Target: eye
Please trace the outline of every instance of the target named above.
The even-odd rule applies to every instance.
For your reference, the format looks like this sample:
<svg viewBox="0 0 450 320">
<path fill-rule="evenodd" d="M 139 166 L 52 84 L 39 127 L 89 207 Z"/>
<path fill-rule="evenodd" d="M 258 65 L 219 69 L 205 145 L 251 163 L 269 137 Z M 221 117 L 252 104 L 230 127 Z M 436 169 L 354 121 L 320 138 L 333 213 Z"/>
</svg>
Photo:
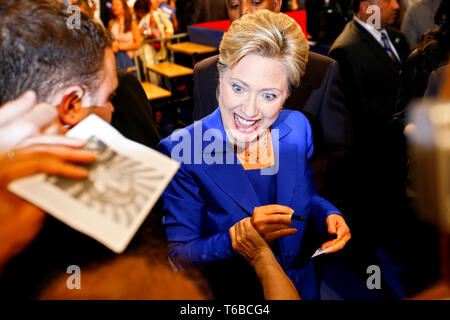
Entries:
<svg viewBox="0 0 450 320">
<path fill-rule="evenodd" d="M 239 94 L 243 92 L 243 88 L 240 86 L 236 84 L 233 84 L 232 87 L 233 91 L 238 94 Z"/>
<path fill-rule="evenodd" d="M 251 2 L 253 6 L 257 6 L 262 5 L 260 4 L 264 1 L 253 1 Z"/>
<path fill-rule="evenodd" d="M 263 94 L 264 100 L 269 101 L 271 101 L 277 98 L 277 95 L 269 93 L 265 93 Z"/>
<path fill-rule="evenodd" d="M 230 9 L 236 9 L 240 6 L 240 2 L 238 1 L 229 1 L 228 5 Z"/>
</svg>

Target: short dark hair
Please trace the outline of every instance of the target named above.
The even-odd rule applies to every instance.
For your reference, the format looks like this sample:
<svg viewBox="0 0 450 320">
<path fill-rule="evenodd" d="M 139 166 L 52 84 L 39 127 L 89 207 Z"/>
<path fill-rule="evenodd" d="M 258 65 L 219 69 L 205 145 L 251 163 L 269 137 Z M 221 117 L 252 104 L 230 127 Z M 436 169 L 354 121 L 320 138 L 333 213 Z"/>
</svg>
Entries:
<svg viewBox="0 0 450 320">
<path fill-rule="evenodd" d="M 354 13 L 358 13 L 359 11 L 360 3 L 366 0 L 352 0 L 352 9 Z"/>
<path fill-rule="evenodd" d="M 1 0 L 0 6 L 0 105 L 19 96 L 25 91 L 30 89 L 36 91 L 39 102 L 47 102 L 58 90 L 71 85 L 81 85 L 88 93 L 96 90 L 101 82 L 99 71 L 103 68 L 105 49 L 111 45 L 112 38 L 103 27 L 97 24 L 86 15 L 81 12 L 80 28 L 68 29 L 67 22 L 72 14 L 65 6 L 53 0 Z"/>
</svg>

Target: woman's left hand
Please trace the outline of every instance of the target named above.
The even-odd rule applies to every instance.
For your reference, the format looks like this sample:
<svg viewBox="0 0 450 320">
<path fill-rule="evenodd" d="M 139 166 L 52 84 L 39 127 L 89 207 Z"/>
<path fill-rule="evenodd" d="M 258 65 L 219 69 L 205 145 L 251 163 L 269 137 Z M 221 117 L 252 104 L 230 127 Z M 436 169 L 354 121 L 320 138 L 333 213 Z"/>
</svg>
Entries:
<svg viewBox="0 0 450 320">
<path fill-rule="evenodd" d="M 337 238 L 333 240 L 328 241 L 323 244 L 321 248 L 324 249 L 331 247 L 333 248 L 329 251 L 327 253 L 335 252 L 341 250 L 351 238 L 350 231 L 343 217 L 337 214 L 330 214 L 325 221 L 326 227 L 327 225 L 327 230 L 329 234 L 336 234 Z"/>
</svg>

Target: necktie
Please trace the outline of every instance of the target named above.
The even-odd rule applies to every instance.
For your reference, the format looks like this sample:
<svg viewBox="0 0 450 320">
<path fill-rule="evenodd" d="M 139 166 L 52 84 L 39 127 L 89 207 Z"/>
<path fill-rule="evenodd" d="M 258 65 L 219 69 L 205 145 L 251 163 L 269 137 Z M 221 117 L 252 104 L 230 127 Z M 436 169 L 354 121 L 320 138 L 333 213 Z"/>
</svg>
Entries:
<svg viewBox="0 0 450 320">
<path fill-rule="evenodd" d="M 392 50 L 391 45 L 390 47 L 389 41 L 385 33 L 383 31 L 381 34 L 381 38 L 383 45 L 384 48 L 389 57 L 399 66 L 401 65 L 399 60 L 398 60 L 396 56 Z"/>
</svg>

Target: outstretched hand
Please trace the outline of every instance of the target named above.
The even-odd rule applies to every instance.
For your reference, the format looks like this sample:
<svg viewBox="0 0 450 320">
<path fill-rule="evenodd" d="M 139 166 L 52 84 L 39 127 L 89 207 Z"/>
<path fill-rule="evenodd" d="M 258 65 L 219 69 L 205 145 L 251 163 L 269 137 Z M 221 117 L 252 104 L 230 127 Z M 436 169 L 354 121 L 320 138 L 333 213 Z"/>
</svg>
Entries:
<svg viewBox="0 0 450 320">
<path fill-rule="evenodd" d="M 337 214 L 330 214 L 325 221 L 327 226 L 327 230 L 329 234 L 337 235 L 336 239 L 325 242 L 320 248 L 324 249 L 332 247 L 327 253 L 332 253 L 341 250 L 351 238 L 350 231 L 343 217 Z"/>
</svg>

